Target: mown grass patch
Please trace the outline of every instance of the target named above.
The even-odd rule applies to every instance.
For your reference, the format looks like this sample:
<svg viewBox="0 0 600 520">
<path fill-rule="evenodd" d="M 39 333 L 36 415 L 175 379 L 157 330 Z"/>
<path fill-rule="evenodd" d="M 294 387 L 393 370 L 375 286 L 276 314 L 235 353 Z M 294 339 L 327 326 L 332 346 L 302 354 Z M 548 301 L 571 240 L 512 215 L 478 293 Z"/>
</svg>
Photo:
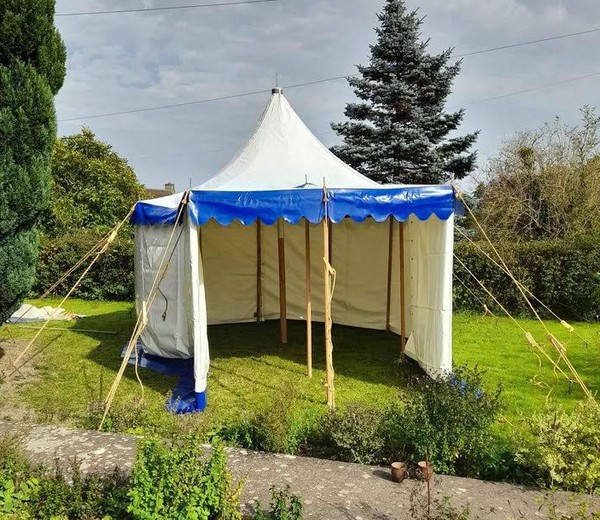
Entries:
<svg viewBox="0 0 600 520">
<path fill-rule="evenodd" d="M 164 400 L 176 382 L 175 378 L 142 369 L 140 373 L 144 386 L 143 417 L 138 425 L 134 419 L 126 425 L 128 430 L 165 434 L 190 422 L 208 430 L 266 408 L 285 388 L 294 387 L 296 394 L 293 413 L 300 420 L 309 420 L 325 410 L 325 380 L 322 326 L 316 323 L 314 330 L 314 376 L 310 379 L 306 377 L 305 324 L 290 321 L 288 345 L 280 345 L 278 339 L 278 322 L 212 326 L 209 331 L 211 346 L 211 369 L 209 379 L 209 411 L 192 419 L 172 416 L 163 410 Z M 105 396 L 121 361 L 120 352 L 136 320 L 132 303 L 72 301 L 67 302 L 67 310 L 87 316 L 74 322 L 52 323 L 52 328 L 100 330 L 115 334 L 50 330 L 42 334 L 33 353 L 41 352 L 30 361 L 37 365 L 40 376 L 37 381 L 23 388 L 20 395 L 24 403 L 34 408 L 41 420 L 81 425 L 88 417 L 88 404 Z M 556 379 L 548 362 L 543 359 L 541 369 L 522 332 L 508 319 L 458 313 L 454 319 L 454 363 L 476 365 L 485 369 L 490 383 L 503 382 L 506 405 L 505 416 L 509 424 L 542 408 L 549 393 L 557 403 L 570 408 L 583 396 L 580 389 L 561 378 Z M 397 395 L 407 391 L 405 387 L 409 377 L 419 371 L 414 365 L 398 365 L 399 350 L 398 337 L 384 332 L 334 326 L 334 354 L 336 397 L 338 405 L 358 403 L 374 407 L 384 407 Z M 600 391 L 600 326 L 596 324 L 575 324 L 577 331 L 586 339 L 586 344 L 557 323 L 547 322 L 549 330 L 566 343 L 570 358 L 592 392 Z M 117 405 L 132 408 L 141 398 L 141 391 L 132 367 L 128 367 L 118 394 Z M 543 327 L 531 320 L 519 320 L 525 329 L 532 332 L 540 344 L 545 343 Z M 16 338 L 31 338 L 36 331 L 16 325 L 9 328 Z M 50 300 L 42 304 L 56 305 L 58 300 Z M 556 353 L 549 348 L 548 352 L 556 359 Z"/>
</svg>

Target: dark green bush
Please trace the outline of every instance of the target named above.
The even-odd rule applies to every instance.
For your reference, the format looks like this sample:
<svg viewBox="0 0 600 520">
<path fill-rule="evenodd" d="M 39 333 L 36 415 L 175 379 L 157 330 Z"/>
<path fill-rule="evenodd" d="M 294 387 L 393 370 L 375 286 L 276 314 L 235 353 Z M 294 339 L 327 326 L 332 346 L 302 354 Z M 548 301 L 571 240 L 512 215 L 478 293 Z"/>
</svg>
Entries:
<svg viewBox="0 0 600 520">
<path fill-rule="evenodd" d="M 131 301 L 134 297 L 133 240 L 127 233 L 121 233 L 111 245 L 107 252 L 98 260 L 73 294 L 73 297 L 95 300 Z M 75 264 L 105 235 L 106 231 L 78 229 L 69 234 L 56 238 L 43 237 L 40 244 L 40 251 L 36 282 L 34 286 L 34 295 L 41 295 Z M 54 294 L 64 296 L 92 259 L 90 259 L 58 287 Z"/>
<path fill-rule="evenodd" d="M 354 404 L 347 407 L 326 413 L 320 422 L 318 427 L 312 434 L 308 442 L 307 450 L 310 455 L 348 462 L 353 462 L 365 464 L 379 464 L 387 462 L 384 452 L 384 441 L 382 428 L 384 416 L 381 410 L 373 409 Z"/>
<path fill-rule="evenodd" d="M 448 474 L 477 475 L 482 466 L 481 462 L 490 450 L 491 430 L 501 410 L 501 386 L 491 393 L 483 389 L 483 371 L 458 367 L 453 374 L 434 380 L 427 377 L 418 378 L 413 385 L 414 390 L 408 399 L 401 401 L 386 412 L 384 431 L 386 439 L 386 450 L 392 459 L 416 462 L 420 460 L 429 460 L 438 472 Z"/>
<path fill-rule="evenodd" d="M 52 474 L 44 474 L 39 480 L 39 488 L 29 501 L 29 508 L 34 518 L 50 519 L 58 517 L 79 520 L 98 519 L 108 517 L 118 519 L 130 518 L 127 512 L 128 501 L 127 492 L 128 478 L 118 470 L 107 476 L 93 475 L 82 475 L 76 463 L 68 475 L 64 475 L 61 471 L 57 470 Z"/>
<path fill-rule="evenodd" d="M 293 454 L 298 452 L 305 441 L 308 431 L 312 428 L 312 424 L 301 421 L 294 412 L 294 404 L 298 398 L 298 389 L 293 385 L 284 385 L 276 392 L 274 398 L 258 413 L 244 417 L 237 421 L 224 426 L 214 434 L 214 438 L 218 438 L 230 445 L 257 450 Z"/>
<path fill-rule="evenodd" d="M 531 418 L 527 423 L 529 435 L 518 440 L 520 447 L 517 453 L 517 461 L 530 471 L 538 484 L 563 488 L 570 490 L 589 493 L 598 493 L 600 489 L 600 406 L 592 400 L 579 403 L 571 413 L 560 408 L 550 407 Z"/>
<path fill-rule="evenodd" d="M 75 460 L 68 471 L 64 472 L 57 467 L 52 472 L 43 467 L 32 467 L 19 447 L 17 437 L 0 437 L 0 518 L 10 520 L 40 519 L 45 520 L 152 520 L 157 519 L 242 520 L 240 505 L 241 484 L 234 485 L 223 448 L 217 444 L 211 451 L 204 449 L 202 442 L 195 436 L 184 436 L 168 442 L 146 440 L 140 442 L 137 458 L 131 478 L 116 470 L 109 475 L 82 474 Z M 272 487 L 271 509 L 263 512 L 259 505 L 252 515 L 244 518 L 260 520 L 297 520 L 302 518 L 302 503 L 288 488 L 281 490 Z"/>
<path fill-rule="evenodd" d="M 497 244 L 497 248 L 514 275 L 543 302 L 558 315 L 566 319 L 595 321 L 600 319 L 600 240 L 588 238 L 575 241 L 535 241 Z M 455 253 L 468 268 L 511 313 L 526 314 L 530 312 L 527 304 L 510 278 L 497 267 L 473 244 L 466 242 L 458 242 L 455 248 Z M 472 292 L 491 308 L 498 308 L 494 303 L 457 261 L 454 266 L 456 276 L 466 284 L 472 291 L 467 290 L 461 283 L 454 283 L 454 305 L 456 310 L 482 310 L 482 306 Z M 478 243 L 481 248 L 497 260 L 488 244 Z M 544 317 L 549 315 L 538 304 L 537 308 Z"/>
</svg>

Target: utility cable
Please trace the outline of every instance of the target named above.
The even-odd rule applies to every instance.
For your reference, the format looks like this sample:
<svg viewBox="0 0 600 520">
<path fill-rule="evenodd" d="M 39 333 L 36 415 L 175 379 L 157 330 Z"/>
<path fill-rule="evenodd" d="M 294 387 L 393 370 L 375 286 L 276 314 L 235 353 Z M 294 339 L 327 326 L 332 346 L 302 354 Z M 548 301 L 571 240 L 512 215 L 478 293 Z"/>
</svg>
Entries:
<svg viewBox="0 0 600 520">
<path fill-rule="evenodd" d="M 58 122 L 69 122 L 131 114 L 193 105 L 245 97 L 255 95 L 267 93 L 271 92 L 271 88 L 223 96 L 185 102 L 161 105 L 128 110 L 96 114 L 62 119 L 58 119 Z M 596 72 L 579 76 L 557 82 L 549 83 L 526 89 L 515 91 L 500 95 L 473 101 L 464 104 L 447 107 L 448 110 L 451 110 L 506 98 L 548 88 L 558 86 L 593 77 L 600 76 L 600 72 Z M 290 89 L 314 85 L 347 78 L 351 76 L 336 76 L 312 81 L 288 85 L 283 87 L 285 89 Z"/>
<path fill-rule="evenodd" d="M 216 7 L 218 7 L 254 4 L 279 2 L 281 0 L 237 0 L 231 2 L 185 5 L 156 7 L 150 8 L 138 8 L 111 10 L 99 11 L 72 12 L 62 13 L 56 13 L 55 16 L 60 17 L 90 16 L 96 15 L 119 14 L 124 14 L 146 12 L 171 11 L 189 9 Z"/>
<path fill-rule="evenodd" d="M 510 44 L 468 52 L 458 54 L 454 54 L 450 57 L 459 58 L 477 55 L 486 53 L 515 48 L 541 43 L 564 39 L 577 36 L 600 32 L 600 28 L 594 28 L 592 29 L 553 36 Z"/>
</svg>

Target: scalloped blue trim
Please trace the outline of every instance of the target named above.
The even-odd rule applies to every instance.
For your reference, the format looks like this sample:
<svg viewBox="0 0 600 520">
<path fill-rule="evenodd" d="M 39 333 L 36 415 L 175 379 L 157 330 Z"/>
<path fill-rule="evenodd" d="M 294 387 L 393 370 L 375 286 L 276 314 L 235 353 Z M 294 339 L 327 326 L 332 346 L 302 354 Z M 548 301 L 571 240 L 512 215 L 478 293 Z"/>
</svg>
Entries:
<svg viewBox="0 0 600 520">
<path fill-rule="evenodd" d="M 173 225 L 177 219 L 178 208 L 172 208 L 161 206 L 147 202 L 143 202 L 139 201 L 136 205 L 133 213 L 131 217 L 131 223 L 134 225 Z"/>
<path fill-rule="evenodd" d="M 454 212 L 455 195 L 451 186 L 443 186 L 433 185 L 427 186 L 391 188 L 355 189 L 336 189 L 328 190 L 329 196 L 328 214 L 331 221 L 337 224 L 347 217 L 357 222 L 361 222 L 370 217 L 379 222 L 384 221 L 391 216 L 399 221 L 406 221 L 412 213 L 420 220 L 427 220 L 433 213 L 441 220 L 447 220 Z"/>
<path fill-rule="evenodd" d="M 299 188 L 287 190 L 257 191 L 191 191 L 188 209 L 190 217 L 195 224 L 202 225 L 213 219 L 222 225 L 229 225 L 236 219 L 244 225 L 251 225 L 258 219 L 269 226 L 281 218 L 291 224 L 296 224 L 305 218 L 315 225 L 324 218 L 323 190 Z M 357 222 L 362 222 L 369 217 L 379 222 L 391 217 L 399 221 L 405 221 L 413 214 L 420 220 L 426 220 L 434 214 L 441 220 L 447 220 L 453 213 L 462 214 L 464 210 L 456 198 L 452 186 L 426 186 L 389 187 L 362 189 L 328 189 L 328 216 L 330 221 L 337 224 L 347 217 Z M 138 202 L 131 220 L 134 225 L 172 225 L 176 220 L 178 209 L 165 207 L 146 202 Z"/>
<path fill-rule="evenodd" d="M 292 224 L 297 224 L 303 217 L 316 224 L 321 221 L 324 215 L 323 194 L 322 189 L 293 189 L 289 190 L 257 191 L 192 191 L 190 198 L 190 215 L 193 222 L 199 225 L 203 225 L 213 218 L 221 225 L 228 225 L 234 220 L 238 220 L 244 225 L 250 225 L 259 219 L 265 224 L 270 225 L 275 223 L 280 217 Z"/>
</svg>

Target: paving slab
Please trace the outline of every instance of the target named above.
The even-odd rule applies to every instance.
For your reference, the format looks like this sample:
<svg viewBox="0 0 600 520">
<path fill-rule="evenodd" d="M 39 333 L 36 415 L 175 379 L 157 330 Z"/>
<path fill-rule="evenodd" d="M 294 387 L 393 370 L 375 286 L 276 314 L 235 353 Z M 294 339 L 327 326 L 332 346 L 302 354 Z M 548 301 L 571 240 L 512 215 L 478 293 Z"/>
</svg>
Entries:
<svg viewBox="0 0 600 520">
<path fill-rule="evenodd" d="M 271 486 L 287 486 L 302 498 L 305 518 L 335 520 L 380 520 L 414 518 L 415 514 L 410 508 L 416 506 L 422 510 L 426 495 L 426 484 L 411 477 L 400 484 L 392 482 L 388 470 L 380 467 L 345 463 L 313 458 L 258 452 L 234 448 L 227 448 L 229 463 L 235 477 L 244 480 L 243 502 L 245 511 L 251 510 L 258 501 L 264 505 L 268 505 Z M 128 472 L 134 464 L 138 439 L 134 436 L 67 429 L 54 426 L 28 425 L 0 420 L 0 435 L 16 435 L 33 462 L 68 466 L 73 459 L 79 461 L 82 472 L 109 472 L 116 467 Z M 564 492 L 549 493 L 514 485 L 447 476 L 435 476 L 431 484 L 432 496 L 436 499 L 448 498 L 455 507 L 460 508 L 469 505 L 473 518 L 497 520 L 546 518 L 548 501 L 555 503 L 560 511 L 567 513 L 576 509 L 579 502 L 585 501 L 600 511 L 600 497 L 580 497 Z"/>
</svg>

